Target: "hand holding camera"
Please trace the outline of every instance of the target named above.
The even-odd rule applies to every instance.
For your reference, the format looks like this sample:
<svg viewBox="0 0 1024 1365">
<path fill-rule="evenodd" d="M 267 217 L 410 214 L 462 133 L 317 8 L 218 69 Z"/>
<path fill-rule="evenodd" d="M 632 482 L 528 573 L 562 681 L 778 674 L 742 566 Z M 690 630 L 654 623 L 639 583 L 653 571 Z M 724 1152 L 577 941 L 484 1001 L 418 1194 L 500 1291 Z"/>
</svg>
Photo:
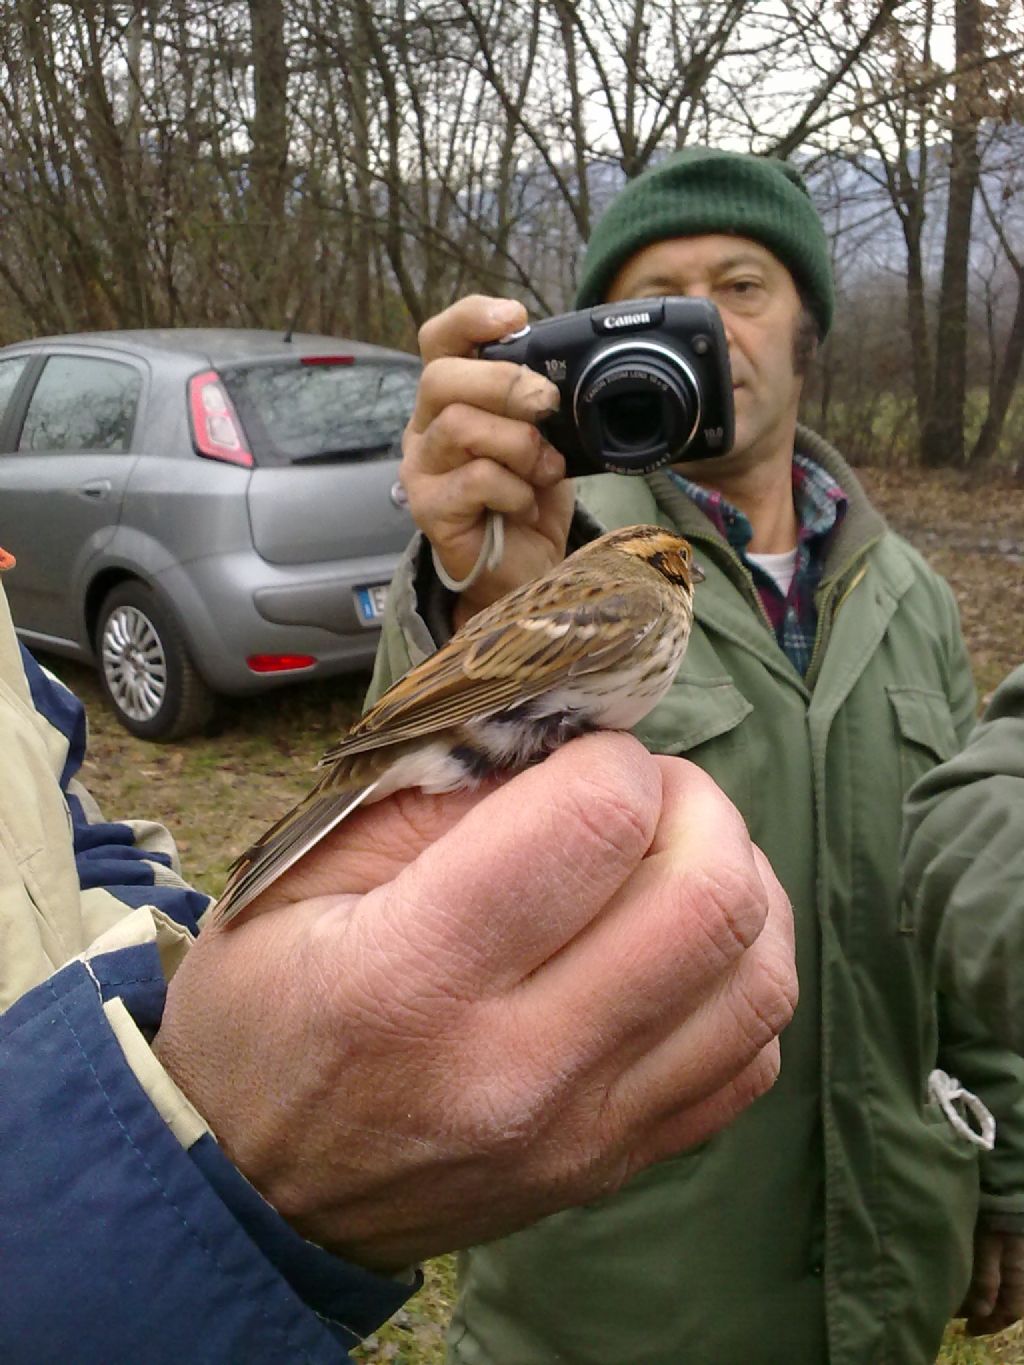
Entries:
<svg viewBox="0 0 1024 1365">
<path fill-rule="evenodd" d="M 693 459 L 726 452 L 732 438 L 732 407 L 727 348 L 716 309 L 704 300 L 674 299 L 622 303 L 542 321 L 526 330 L 527 310 L 513 301 L 471 295 L 425 323 L 419 339 L 425 364 L 413 416 L 404 434 L 402 476 L 412 514 L 451 578 L 468 576 L 480 557 L 490 510 L 504 519 L 504 551 L 499 566 L 480 574 L 454 603 L 456 627 L 509 590 L 539 576 L 564 558 L 574 504 L 573 475 L 628 468 L 637 474 L 677 458 Z"/>
<path fill-rule="evenodd" d="M 563 560 L 574 503 L 574 485 L 565 478 L 565 459 L 545 440 L 537 424 L 556 410 L 561 396 L 553 383 L 518 363 L 481 361 L 477 349 L 526 325 L 526 308 L 513 301 L 470 295 L 426 322 L 419 333 L 424 366 L 414 412 L 403 436 L 402 478 L 412 515 L 450 575 L 460 579 L 469 573 L 480 555 L 490 510 L 500 512 L 504 520 L 504 552 L 499 566 L 481 575 L 454 603 L 456 627 L 509 590 L 542 574 Z"/>
</svg>

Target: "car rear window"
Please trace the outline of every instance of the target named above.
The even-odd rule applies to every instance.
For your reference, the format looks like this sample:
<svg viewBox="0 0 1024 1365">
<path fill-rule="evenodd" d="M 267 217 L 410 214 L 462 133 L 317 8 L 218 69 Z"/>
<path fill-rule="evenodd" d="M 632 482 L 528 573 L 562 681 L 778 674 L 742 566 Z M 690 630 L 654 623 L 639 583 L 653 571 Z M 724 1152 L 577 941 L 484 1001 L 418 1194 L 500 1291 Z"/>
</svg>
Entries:
<svg viewBox="0 0 1024 1365">
<path fill-rule="evenodd" d="M 236 408 L 257 462 L 274 464 L 382 458 L 391 452 L 412 412 L 420 370 L 417 364 L 357 359 L 333 363 L 329 358 L 312 361 L 292 360 L 221 370 L 221 377 Z"/>
</svg>

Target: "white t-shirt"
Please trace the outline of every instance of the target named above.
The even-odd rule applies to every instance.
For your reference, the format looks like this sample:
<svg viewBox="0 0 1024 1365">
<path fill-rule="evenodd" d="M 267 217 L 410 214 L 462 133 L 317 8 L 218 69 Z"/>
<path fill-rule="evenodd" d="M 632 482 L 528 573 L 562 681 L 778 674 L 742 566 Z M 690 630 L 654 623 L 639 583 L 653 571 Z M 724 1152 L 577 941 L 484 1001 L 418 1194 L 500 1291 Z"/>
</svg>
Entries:
<svg viewBox="0 0 1024 1365">
<path fill-rule="evenodd" d="M 792 550 L 780 553 L 764 553 L 758 554 L 747 552 L 746 557 L 751 563 L 756 565 L 773 579 L 783 596 L 787 595 L 795 573 L 797 553 L 795 546 Z"/>
</svg>

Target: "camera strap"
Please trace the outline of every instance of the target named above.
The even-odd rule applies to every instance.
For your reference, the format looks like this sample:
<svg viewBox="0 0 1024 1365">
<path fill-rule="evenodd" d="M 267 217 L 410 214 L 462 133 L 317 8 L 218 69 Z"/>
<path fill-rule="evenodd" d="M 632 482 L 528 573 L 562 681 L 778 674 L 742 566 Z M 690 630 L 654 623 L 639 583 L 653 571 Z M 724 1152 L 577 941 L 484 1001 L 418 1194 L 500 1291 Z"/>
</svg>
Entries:
<svg viewBox="0 0 1024 1365">
<path fill-rule="evenodd" d="M 504 524 L 502 513 L 488 509 L 481 547 L 476 561 L 467 576 L 457 581 L 444 568 L 433 545 L 431 551 L 433 566 L 439 580 L 449 591 L 461 593 L 474 584 L 483 572 L 494 570 L 500 565 L 504 550 Z"/>
</svg>

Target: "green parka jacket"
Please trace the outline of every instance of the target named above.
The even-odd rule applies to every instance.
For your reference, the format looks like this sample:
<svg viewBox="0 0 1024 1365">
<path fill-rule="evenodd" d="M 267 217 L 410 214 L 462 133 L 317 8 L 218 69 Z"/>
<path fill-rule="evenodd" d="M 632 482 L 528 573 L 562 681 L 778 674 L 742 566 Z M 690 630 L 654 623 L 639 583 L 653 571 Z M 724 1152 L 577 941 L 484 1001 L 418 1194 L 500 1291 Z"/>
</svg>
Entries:
<svg viewBox="0 0 1024 1365">
<path fill-rule="evenodd" d="M 933 965 L 939 984 L 949 995 L 972 1006 L 1003 1042 L 1024 1054 L 1024 669 L 1021 665 L 999 687 L 964 752 L 930 772 L 909 794 L 906 817 L 905 886 L 927 962 Z"/>
<path fill-rule="evenodd" d="M 796 447 L 827 468 L 846 490 L 851 505 L 832 543 L 820 588 L 818 638 L 808 676 L 802 679 L 779 648 L 745 566 L 664 471 L 639 480 L 607 475 L 580 482 L 579 501 L 605 527 L 655 521 L 686 534 L 707 577 L 696 592 L 695 628 L 676 683 L 636 733 L 655 751 L 686 756 L 710 773 L 738 806 L 790 895 L 795 911 L 801 1001 L 782 1039 L 782 1072 L 776 1085 L 720 1136 L 647 1172 L 613 1198 L 553 1218 L 465 1255 L 450 1348 L 459 1365 L 911 1365 L 930 1361 L 969 1281 L 977 1210 L 1024 1223 L 1024 1096 L 1021 1063 L 995 1046 L 970 1017 L 938 1002 L 917 952 L 915 925 L 899 893 L 900 802 L 913 781 L 956 750 L 974 724 L 974 689 L 951 592 L 910 547 L 887 529 L 849 468 L 821 439 L 801 429 Z M 422 610 L 438 591 L 421 544 L 414 542 L 394 585 L 373 687 L 374 694 L 435 647 Z M 956 1132 L 928 1092 L 928 1075 L 941 1065 L 984 1100 L 999 1121 L 996 1149 L 984 1154 Z"/>
</svg>

